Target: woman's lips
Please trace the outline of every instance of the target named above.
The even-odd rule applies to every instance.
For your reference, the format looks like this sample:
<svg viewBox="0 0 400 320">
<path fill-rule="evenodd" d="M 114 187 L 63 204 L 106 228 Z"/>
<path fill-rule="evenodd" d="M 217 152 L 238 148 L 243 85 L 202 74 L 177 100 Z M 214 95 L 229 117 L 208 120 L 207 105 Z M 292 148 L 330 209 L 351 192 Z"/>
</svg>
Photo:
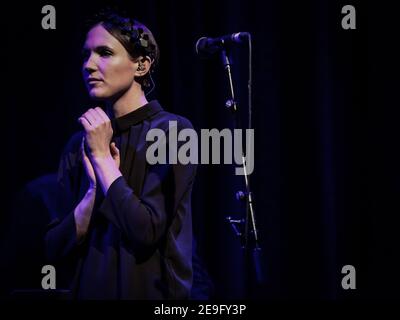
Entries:
<svg viewBox="0 0 400 320">
<path fill-rule="evenodd" d="M 102 80 L 96 79 L 89 79 L 88 78 L 87 83 L 91 85 L 96 84 L 102 82 Z"/>
</svg>

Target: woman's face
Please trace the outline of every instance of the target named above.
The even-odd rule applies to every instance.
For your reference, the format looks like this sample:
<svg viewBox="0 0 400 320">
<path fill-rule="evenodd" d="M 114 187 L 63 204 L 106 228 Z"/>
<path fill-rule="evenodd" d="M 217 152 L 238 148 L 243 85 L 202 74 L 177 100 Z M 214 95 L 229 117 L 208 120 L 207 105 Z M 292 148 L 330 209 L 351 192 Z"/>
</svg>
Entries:
<svg viewBox="0 0 400 320">
<path fill-rule="evenodd" d="M 136 69 L 138 64 L 133 61 L 126 50 L 118 40 L 113 36 L 101 25 L 97 25 L 88 32 L 83 50 L 84 54 L 83 70 L 83 77 L 90 96 L 95 99 L 104 100 L 112 99 L 122 95 L 132 86 Z"/>
</svg>

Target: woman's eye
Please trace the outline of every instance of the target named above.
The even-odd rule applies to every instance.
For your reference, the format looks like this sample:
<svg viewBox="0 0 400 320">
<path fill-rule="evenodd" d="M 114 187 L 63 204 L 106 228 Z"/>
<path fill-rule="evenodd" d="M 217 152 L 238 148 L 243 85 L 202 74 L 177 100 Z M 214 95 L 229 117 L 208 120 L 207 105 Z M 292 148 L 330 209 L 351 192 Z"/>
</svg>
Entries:
<svg viewBox="0 0 400 320">
<path fill-rule="evenodd" d="M 111 51 L 106 49 L 104 50 L 100 50 L 99 54 L 102 56 L 110 56 L 114 53 Z"/>
</svg>

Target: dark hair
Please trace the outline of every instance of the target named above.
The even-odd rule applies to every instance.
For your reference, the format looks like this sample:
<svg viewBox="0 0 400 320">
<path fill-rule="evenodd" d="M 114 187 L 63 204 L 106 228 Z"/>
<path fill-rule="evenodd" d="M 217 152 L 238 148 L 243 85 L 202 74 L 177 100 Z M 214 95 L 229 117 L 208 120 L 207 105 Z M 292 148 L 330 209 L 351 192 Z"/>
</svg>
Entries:
<svg viewBox="0 0 400 320">
<path fill-rule="evenodd" d="M 125 17 L 121 14 L 114 10 L 106 9 L 101 11 L 88 20 L 87 23 L 88 31 L 96 25 L 100 24 L 102 26 L 120 42 L 134 60 L 140 56 L 149 56 L 152 63 L 150 71 L 143 76 L 137 79 L 142 87 L 151 87 L 151 73 L 154 72 L 159 60 L 159 48 L 152 33 L 145 25 L 134 19 Z"/>
</svg>

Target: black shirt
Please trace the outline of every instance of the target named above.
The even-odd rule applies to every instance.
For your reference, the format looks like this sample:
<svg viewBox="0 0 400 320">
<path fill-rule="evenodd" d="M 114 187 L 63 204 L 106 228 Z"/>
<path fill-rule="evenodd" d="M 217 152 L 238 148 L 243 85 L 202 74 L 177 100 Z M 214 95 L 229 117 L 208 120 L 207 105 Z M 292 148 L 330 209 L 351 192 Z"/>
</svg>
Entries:
<svg viewBox="0 0 400 320">
<path fill-rule="evenodd" d="M 169 121 L 176 121 L 177 130 L 193 127 L 187 119 L 164 111 L 157 101 L 152 101 L 133 112 L 112 120 L 114 134 L 113 139 L 120 150 L 122 176 L 115 180 L 109 189 L 105 198 L 99 189 L 88 232 L 83 243 L 77 243 L 74 209 L 86 193 L 88 186 L 88 182 L 79 151 L 83 132 L 76 133 L 70 140 L 62 156 L 58 176 L 59 197 L 57 213 L 49 227 L 46 237 L 46 249 L 49 260 L 55 265 L 60 282 L 71 289 L 75 298 L 82 299 L 184 299 L 189 297 L 192 281 L 192 239 L 191 194 L 196 168 L 194 164 L 149 164 L 146 160 L 146 150 L 152 142 L 146 142 L 146 135 L 150 129 L 157 128 L 163 130 L 168 138 Z"/>
</svg>

